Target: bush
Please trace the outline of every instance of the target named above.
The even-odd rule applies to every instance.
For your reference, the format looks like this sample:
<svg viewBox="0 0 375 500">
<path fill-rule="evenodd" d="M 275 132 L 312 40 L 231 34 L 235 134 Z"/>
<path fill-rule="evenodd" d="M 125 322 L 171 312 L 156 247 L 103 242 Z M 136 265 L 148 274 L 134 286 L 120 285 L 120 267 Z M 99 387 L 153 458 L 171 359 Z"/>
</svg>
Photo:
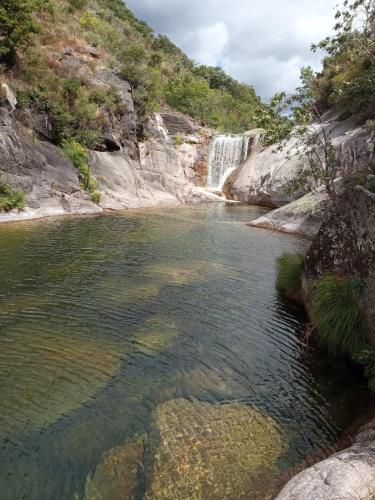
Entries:
<svg viewBox="0 0 375 500">
<path fill-rule="evenodd" d="M 316 286 L 314 293 L 314 312 L 319 334 L 330 350 L 336 353 L 349 354 L 353 353 L 365 340 L 365 335 L 364 320 L 360 304 L 360 300 L 364 287 L 362 280 L 357 277 L 340 277 L 332 275 L 327 275 L 320 279 Z"/>
<path fill-rule="evenodd" d="M 0 180 L 0 211 L 8 212 L 14 209 L 24 210 L 25 202 L 24 193 L 11 189 L 9 186 Z"/>
<path fill-rule="evenodd" d="M 277 271 L 276 288 L 280 291 L 285 294 L 290 294 L 297 292 L 301 289 L 301 267 L 303 260 L 303 256 L 300 254 L 293 254 L 285 253 L 277 259 Z"/>
<path fill-rule="evenodd" d="M 91 199 L 94 203 L 99 204 L 101 199 L 101 194 L 98 192 L 96 191 L 91 194 Z"/>
<path fill-rule="evenodd" d="M 69 158 L 80 173 L 83 181 L 83 188 L 90 193 L 94 194 L 96 186 L 96 182 L 91 178 L 88 162 L 88 152 L 86 148 L 79 143 L 73 140 L 65 140 L 62 144 L 62 149 L 66 156 Z"/>
<path fill-rule="evenodd" d="M 39 31 L 39 26 L 34 17 L 35 11 L 47 2 L 40 0 L 2 0 L 0 7 L 0 61 L 7 63 L 12 63 L 16 57 L 17 49 L 26 47 L 29 41 L 31 36 Z"/>
</svg>

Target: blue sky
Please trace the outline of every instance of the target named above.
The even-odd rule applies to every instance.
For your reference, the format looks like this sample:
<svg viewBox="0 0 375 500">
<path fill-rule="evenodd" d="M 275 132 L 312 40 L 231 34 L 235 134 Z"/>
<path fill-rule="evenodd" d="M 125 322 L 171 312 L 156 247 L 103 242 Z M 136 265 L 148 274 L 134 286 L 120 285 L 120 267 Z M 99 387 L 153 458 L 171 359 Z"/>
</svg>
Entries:
<svg viewBox="0 0 375 500">
<path fill-rule="evenodd" d="M 318 41 L 331 33 L 337 0 L 197 0 L 126 0 L 127 4 L 137 16 L 146 21 L 158 32 L 166 34 L 196 62 L 222 67 L 235 78 L 253 85 L 259 95 L 266 99 L 279 90 L 292 91 L 298 83 L 300 66 L 311 64 L 317 70 L 320 66 L 321 54 L 312 54 L 309 49 L 311 44 Z"/>
</svg>

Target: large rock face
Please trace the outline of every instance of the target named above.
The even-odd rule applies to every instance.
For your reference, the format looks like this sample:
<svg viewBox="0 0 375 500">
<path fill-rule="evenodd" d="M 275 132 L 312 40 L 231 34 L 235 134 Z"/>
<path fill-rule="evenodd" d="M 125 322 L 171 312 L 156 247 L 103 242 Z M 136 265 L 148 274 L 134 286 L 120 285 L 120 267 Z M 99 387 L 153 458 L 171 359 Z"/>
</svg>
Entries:
<svg viewBox="0 0 375 500">
<path fill-rule="evenodd" d="M 146 129 L 148 140 L 140 144 L 137 139 L 138 122 L 130 85 L 108 68 L 97 68 L 95 73 L 90 72 L 87 61 L 91 56 L 68 51 L 67 55 L 59 56 L 71 69 L 75 68 L 79 76 L 95 86 L 114 86 L 121 96 L 124 106 L 121 112 L 108 116 L 102 151 L 90 152 L 89 163 L 91 173 L 97 184 L 97 191 L 102 195 L 99 206 L 92 202 L 89 194 L 81 189 L 77 170 L 59 148 L 51 143 L 50 125 L 46 114 L 30 109 L 21 113 L 9 104 L 9 89 L 0 104 L 0 144 L 0 172 L 5 182 L 15 189 L 25 193 L 26 208 L 23 212 L 14 211 L 8 214 L 0 214 L 0 222 L 53 215 L 99 213 L 106 209 L 112 210 L 198 202 L 221 201 L 221 198 L 202 188 L 205 164 L 208 154 L 210 131 L 199 126 L 183 115 L 176 113 L 155 114 L 150 117 Z M 26 125 L 22 126 L 16 117 Z"/>
<path fill-rule="evenodd" d="M 331 500 L 335 499 L 350 500 L 373 500 L 375 496 L 375 430 L 373 426 L 359 433 L 351 447 L 338 453 L 300 473 L 290 481 L 276 498 L 276 500 Z"/>
<path fill-rule="evenodd" d="M 293 139 L 288 143 L 283 151 L 275 151 L 274 147 L 264 148 L 260 142 L 260 131 L 254 131 L 249 135 L 252 143 L 250 154 L 246 162 L 236 171 L 231 180 L 232 184 L 230 191 L 233 198 L 244 202 L 269 206 L 273 208 L 279 207 L 293 200 L 284 193 L 283 188 L 286 182 L 294 178 L 303 165 L 296 148 L 296 143 Z M 331 113 L 324 117 L 324 127 L 327 133 L 330 133 L 333 143 L 337 151 L 340 162 L 342 174 L 365 167 L 373 160 L 373 143 L 374 139 L 366 127 L 358 127 L 350 120 L 340 121 Z"/>
<path fill-rule="evenodd" d="M 40 141 L 23 127 L 4 109 L 0 109 L 0 174 L 3 181 L 8 183 L 12 187 L 25 193 L 27 204 L 27 208 L 23 213 L 0 214 L 0 220 L 23 219 L 55 215 L 82 213 L 101 213 L 101 208 L 91 202 L 90 197 L 87 193 L 80 189 L 77 171 L 72 164 L 57 147 L 50 143 L 44 141 Z"/>
<path fill-rule="evenodd" d="M 361 277 L 365 284 L 365 291 L 363 299 L 363 304 L 370 333 L 370 341 L 375 344 L 375 194 L 363 187 L 358 186 L 353 189 L 347 190 L 331 205 L 327 211 L 323 225 L 313 242 L 306 257 L 303 271 L 304 277 L 304 285 L 307 305 L 311 302 L 311 297 L 312 284 L 323 275 L 329 273 L 340 275 L 349 275 Z"/>
</svg>

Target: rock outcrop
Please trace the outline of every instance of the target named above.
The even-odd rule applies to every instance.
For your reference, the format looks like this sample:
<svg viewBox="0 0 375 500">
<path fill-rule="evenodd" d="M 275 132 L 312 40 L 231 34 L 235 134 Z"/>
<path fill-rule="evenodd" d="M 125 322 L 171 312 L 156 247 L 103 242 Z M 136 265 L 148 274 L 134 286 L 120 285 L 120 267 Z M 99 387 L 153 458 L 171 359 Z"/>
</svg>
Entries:
<svg viewBox="0 0 375 500">
<path fill-rule="evenodd" d="M 330 500 L 334 499 L 351 500 L 373 500 L 375 496 L 375 423 L 366 429 L 361 431 L 357 436 L 352 446 L 311 467 L 297 475 L 287 484 L 275 500 Z"/>
<path fill-rule="evenodd" d="M 87 214 L 100 213 L 102 209 L 91 201 L 89 194 L 80 189 L 78 173 L 70 161 L 59 148 L 48 142 L 39 140 L 33 134 L 18 123 L 5 108 L 0 108 L 0 178 L 12 187 L 25 193 L 27 205 L 23 212 L 15 212 L 7 214 L 0 214 L 0 221 L 24 219 L 67 214 Z"/>
<path fill-rule="evenodd" d="M 203 188 L 205 171 L 211 133 L 180 113 L 167 112 L 150 116 L 146 128 L 147 141 L 139 143 L 137 136 L 139 125 L 130 85 L 110 69 L 101 67 L 93 73 L 89 71 L 88 59 L 94 57 L 91 53 L 79 54 L 74 49 L 58 56 L 59 63 L 76 69 L 79 76 L 93 86 L 115 87 L 123 102 L 122 110 L 107 116 L 103 143 L 97 150 L 90 153 L 89 164 L 91 174 L 97 184 L 96 190 L 101 194 L 100 204 L 93 203 L 89 194 L 81 188 L 79 174 L 69 159 L 52 143 L 51 130 L 47 115 L 37 110 L 29 109 L 18 112 L 15 98 L 7 85 L 3 85 L 0 112 L 0 173 L 2 180 L 15 189 L 25 194 L 26 208 L 23 212 L 16 210 L 7 214 L 0 214 L 0 222 L 67 214 L 93 214 L 102 213 L 104 209 L 114 210 L 186 203 L 221 201 L 221 198 Z"/>
<path fill-rule="evenodd" d="M 307 254 L 303 269 L 304 292 L 307 306 L 311 301 L 311 295 L 314 282 L 325 274 L 330 273 L 338 275 L 345 275 L 358 276 L 364 281 L 365 287 L 363 308 L 366 315 L 372 343 L 375 343 L 375 194 L 361 186 L 356 186 L 355 188 L 344 191 L 328 209 L 323 223 Z"/>
<path fill-rule="evenodd" d="M 317 234 L 323 221 L 325 210 L 329 203 L 329 197 L 323 192 L 310 193 L 284 206 L 270 212 L 253 221 L 248 222 L 252 226 L 276 230 L 289 233 L 298 234 L 311 238 Z"/>
<path fill-rule="evenodd" d="M 294 200 L 286 195 L 283 188 L 286 182 L 294 178 L 296 174 L 303 166 L 297 150 L 295 140 L 291 140 L 282 151 L 278 151 L 273 147 L 264 148 L 261 143 L 259 129 L 248 134 L 251 140 L 251 147 L 250 154 L 247 160 L 231 177 L 230 193 L 235 200 L 277 208 Z M 373 156 L 375 136 L 365 126 L 359 127 L 351 120 L 341 121 L 332 113 L 327 113 L 324 118 L 324 128 L 330 135 L 338 154 L 342 175 L 368 166 L 374 160 Z M 298 198 L 301 194 L 297 193 L 294 199 Z"/>
</svg>

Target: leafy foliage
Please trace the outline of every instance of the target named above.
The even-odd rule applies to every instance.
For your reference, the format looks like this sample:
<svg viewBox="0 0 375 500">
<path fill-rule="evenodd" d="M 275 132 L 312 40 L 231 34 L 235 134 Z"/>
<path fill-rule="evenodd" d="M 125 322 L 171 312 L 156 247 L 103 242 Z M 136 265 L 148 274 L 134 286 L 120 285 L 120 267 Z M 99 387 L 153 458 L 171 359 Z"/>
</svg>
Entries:
<svg viewBox="0 0 375 500">
<path fill-rule="evenodd" d="M 70 159 L 81 175 L 83 188 L 94 196 L 96 186 L 96 182 L 91 178 L 90 171 L 88 161 L 88 152 L 86 148 L 80 144 L 73 140 L 65 140 L 62 144 L 62 149 L 66 156 Z"/>
<path fill-rule="evenodd" d="M 40 27 L 34 16 L 36 10 L 41 8 L 47 1 L 39 0 L 2 0 L 0 7 L 0 61 L 7 63 L 13 63 L 16 57 L 17 49 L 24 49 L 29 41 L 31 36 L 39 31 Z"/>
<path fill-rule="evenodd" d="M 285 253 L 277 259 L 277 271 L 276 288 L 280 291 L 284 293 L 289 294 L 300 290 L 301 286 L 301 267 L 303 260 L 303 256 L 300 254 L 293 254 Z"/>
<path fill-rule="evenodd" d="M 365 342 L 365 329 L 363 316 L 360 304 L 360 300 L 364 286 L 362 280 L 357 277 L 342 277 L 331 275 L 327 275 L 320 279 L 316 286 L 314 293 L 314 311 L 319 333 L 322 339 L 325 343 L 333 352 L 337 352 L 345 354 L 351 354 Z"/>
<path fill-rule="evenodd" d="M 21 210 L 25 207 L 25 202 L 24 193 L 11 189 L 7 184 L 0 179 L 0 211 L 8 212 L 12 210 L 17 208 L 17 209 Z"/>
<path fill-rule="evenodd" d="M 328 54 L 324 61 L 324 68 L 322 73 L 317 76 L 314 83 L 318 97 L 317 101 L 321 107 L 325 108 L 329 106 L 336 105 L 343 109 L 346 113 L 359 115 L 363 118 L 373 118 L 375 113 L 375 98 L 373 90 L 375 86 L 375 4 L 374 0 L 357 0 L 353 1 L 345 0 L 341 9 L 337 11 L 336 18 L 335 33 L 333 37 L 328 37 L 316 45 L 312 45 L 313 50 L 324 49 Z"/>
</svg>

